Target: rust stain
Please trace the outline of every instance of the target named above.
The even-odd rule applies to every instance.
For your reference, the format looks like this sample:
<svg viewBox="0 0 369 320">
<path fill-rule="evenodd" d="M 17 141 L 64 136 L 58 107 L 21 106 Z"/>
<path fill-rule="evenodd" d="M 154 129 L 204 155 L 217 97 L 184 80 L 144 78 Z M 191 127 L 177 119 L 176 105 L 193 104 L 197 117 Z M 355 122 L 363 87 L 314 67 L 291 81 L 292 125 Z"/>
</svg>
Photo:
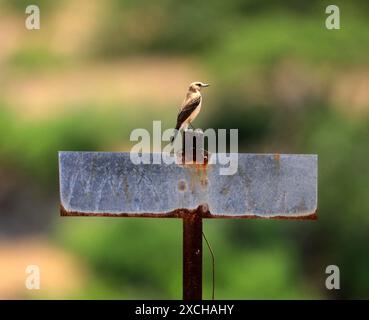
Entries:
<svg viewBox="0 0 369 320">
<path fill-rule="evenodd" d="M 192 193 L 195 193 L 196 186 L 197 176 L 196 172 L 192 170 L 189 171 L 190 179 L 190 189 Z"/>
<path fill-rule="evenodd" d="M 180 208 L 167 213 L 139 213 L 135 214 L 131 213 L 98 213 L 78 212 L 68 211 L 60 204 L 60 216 L 77 217 L 81 216 L 96 217 L 126 217 L 149 218 L 192 218 L 196 218 L 200 216 L 202 218 L 219 219 L 251 219 L 274 220 L 317 220 L 316 212 L 311 213 L 304 216 L 288 216 L 280 215 L 265 217 L 254 215 L 214 215 L 210 213 L 209 209 L 207 204 L 203 204 L 194 209 L 188 209 Z"/>
<path fill-rule="evenodd" d="M 198 161 L 198 160 L 196 157 L 196 151 L 194 148 L 193 153 L 193 154 L 188 157 L 186 156 L 185 152 L 182 152 L 181 159 L 181 163 L 179 163 L 179 165 L 188 166 L 202 166 L 206 167 L 208 164 L 210 153 L 206 150 L 201 150 L 202 161 Z"/>
<path fill-rule="evenodd" d="M 195 164 L 196 171 L 197 175 L 198 176 L 200 180 L 200 184 L 202 187 L 206 187 L 208 186 L 207 169 L 207 164 L 205 163 L 203 164 Z"/>
<path fill-rule="evenodd" d="M 207 188 L 209 184 L 209 181 L 207 177 L 208 161 L 209 161 L 210 153 L 206 150 L 201 150 L 202 157 L 203 161 L 197 161 L 196 156 L 196 150 L 194 149 L 192 157 L 188 158 L 187 159 L 183 151 L 181 158 L 181 162 L 179 165 L 189 169 L 190 177 L 189 188 L 193 194 L 194 193 L 197 185 L 199 185 L 204 188 Z"/>
<path fill-rule="evenodd" d="M 208 186 L 209 182 L 208 178 L 206 177 L 204 177 L 200 182 L 202 186 L 206 188 Z"/>
<path fill-rule="evenodd" d="M 297 208 L 298 211 L 302 211 L 306 210 L 306 206 L 305 199 L 303 198 L 298 205 Z"/>
<path fill-rule="evenodd" d="M 222 188 L 220 192 L 222 195 L 227 195 L 228 194 L 230 190 L 229 191 L 229 186 L 226 186 Z"/>
<path fill-rule="evenodd" d="M 131 202 L 131 196 L 129 190 L 128 181 L 126 176 L 124 176 L 124 183 L 123 190 L 125 195 L 128 202 Z"/>
<path fill-rule="evenodd" d="M 136 213 L 138 214 L 132 213 L 103 213 L 87 212 L 69 211 L 65 209 L 63 205 L 60 205 L 60 216 L 75 217 L 81 217 L 85 216 L 90 217 L 134 217 L 141 218 L 139 217 L 148 218 L 185 218 L 195 216 L 199 212 L 198 208 L 194 209 L 177 209 L 167 213 Z"/>
<path fill-rule="evenodd" d="M 316 213 L 316 212 L 302 216 L 289 216 L 279 215 L 267 217 L 260 216 L 254 215 L 214 215 L 210 214 L 202 218 L 210 218 L 231 219 L 250 219 L 271 220 L 314 220 L 314 221 L 318 219 Z"/>
<path fill-rule="evenodd" d="M 280 155 L 281 154 L 277 153 L 272 157 L 274 157 L 274 161 L 275 161 L 278 172 L 280 169 Z"/>
<path fill-rule="evenodd" d="M 186 186 L 186 181 L 184 180 L 180 180 L 178 183 L 178 190 L 183 192 L 186 191 L 187 185 Z"/>
</svg>

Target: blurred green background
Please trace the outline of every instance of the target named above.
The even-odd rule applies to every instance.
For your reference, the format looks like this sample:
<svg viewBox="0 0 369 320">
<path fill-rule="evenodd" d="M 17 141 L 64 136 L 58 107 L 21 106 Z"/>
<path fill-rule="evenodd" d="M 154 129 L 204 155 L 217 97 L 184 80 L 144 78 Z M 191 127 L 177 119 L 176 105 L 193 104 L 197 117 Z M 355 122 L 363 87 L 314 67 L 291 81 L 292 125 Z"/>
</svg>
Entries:
<svg viewBox="0 0 369 320">
<path fill-rule="evenodd" d="M 0 298 L 63 298 L 180 299 L 182 295 L 182 232 L 180 219 L 59 218 L 57 150 L 128 151 L 132 145 L 128 136 L 133 128 L 152 128 L 152 120 L 163 120 L 163 129 L 172 127 L 189 82 L 201 80 L 213 84 L 204 94 L 204 108 L 194 125 L 203 128 L 239 128 L 240 152 L 315 153 L 319 155 L 319 208 L 317 221 L 229 220 L 205 220 L 204 228 L 216 256 L 216 299 L 369 298 L 369 35 L 369 1 L 334 1 L 341 13 L 341 30 L 325 29 L 325 9 L 332 1 L 231 0 L 194 1 L 150 0 L 56 0 L 50 1 L 0 0 Z M 25 6 L 36 3 L 41 9 L 41 30 L 28 31 L 24 26 Z M 41 267 L 41 291 L 25 290 L 25 269 L 30 263 Z M 330 291 L 325 288 L 325 268 L 330 264 L 339 265 L 341 273 L 341 289 Z M 211 260 L 204 247 L 204 298 L 211 298 Z"/>
</svg>

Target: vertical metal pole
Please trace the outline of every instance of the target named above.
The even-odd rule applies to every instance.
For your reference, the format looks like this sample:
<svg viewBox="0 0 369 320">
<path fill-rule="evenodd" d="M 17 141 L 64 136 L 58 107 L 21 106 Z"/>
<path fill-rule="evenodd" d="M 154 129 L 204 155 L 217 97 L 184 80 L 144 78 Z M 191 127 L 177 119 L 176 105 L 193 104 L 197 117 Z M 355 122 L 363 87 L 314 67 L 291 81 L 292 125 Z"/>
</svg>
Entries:
<svg viewBox="0 0 369 320">
<path fill-rule="evenodd" d="M 183 219 L 183 300 L 202 300 L 202 217 L 196 210 L 196 214 L 185 216 Z"/>
<path fill-rule="evenodd" d="M 185 214 L 183 218 L 183 300 L 202 300 L 202 215 L 199 208 L 191 214 Z M 196 136 L 201 134 L 191 131 L 189 132 L 185 132 L 183 136 L 183 148 L 184 162 L 190 161 L 192 162 L 196 162 L 196 150 L 202 150 L 203 146 L 201 143 L 202 139 L 196 139 L 193 141 Z M 187 158 L 191 156 L 191 160 Z"/>
</svg>

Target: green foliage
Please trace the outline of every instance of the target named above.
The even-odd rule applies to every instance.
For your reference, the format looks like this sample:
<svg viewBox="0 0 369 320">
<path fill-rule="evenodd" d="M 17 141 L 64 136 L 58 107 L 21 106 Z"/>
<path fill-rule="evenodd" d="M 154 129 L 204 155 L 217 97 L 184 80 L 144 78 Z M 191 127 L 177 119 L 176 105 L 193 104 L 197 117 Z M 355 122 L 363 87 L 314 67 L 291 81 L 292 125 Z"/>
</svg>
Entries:
<svg viewBox="0 0 369 320">
<path fill-rule="evenodd" d="M 47 48 L 33 47 L 31 48 L 22 48 L 16 52 L 8 58 L 8 62 L 9 66 L 18 69 L 30 71 L 37 71 L 48 68 L 53 67 L 60 67 L 64 66 L 66 62 L 64 58 L 55 54 L 55 53 L 50 52 Z"/>
<path fill-rule="evenodd" d="M 58 0 L 54 0 L 52 1 L 46 0 L 31 0 L 33 1 L 27 0 L 15 0 L 17 1 L 9 0 L 0 0 L 0 5 L 3 5 L 10 8 L 15 11 L 20 13 L 24 13 L 25 12 L 25 8 L 29 5 L 37 5 L 43 12 L 48 13 L 50 9 L 52 9 L 62 1 Z"/>
<path fill-rule="evenodd" d="M 126 110 L 122 118 L 122 112 L 117 108 L 107 108 L 111 111 L 96 111 L 93 105 L 75 107 L 77 112 L 51 120 L 43 120 L 32 122 L 16 119 L 5 107 L 0 109 L 0 132 L 1 136 L 0 145 L 0 155 L 3 164 L 19 168 L 32 177 L 37 181 L 54 185 L 57 178 L 57 152 L 65 150 L 105 150 L 127 142 L 130 133 L 134 126 L 134 120 L 139 118 L 143 127 L 150 125 L 151 119 L 156 117 L 145 109 L 140 112 Z"/>
<path fill-rule="evenodd" d="M 257 69 L 267 70 L 283 58 L 293 58 L 313 64 L 348 65 L 358 64 L 366 61 L 369 50 L 369 44 L 366 40 L 369 36 L 366 17 L 348 17 L 342 22 L 343 26 L 338 32 L 330 31 L 325 28 L 323 16 L 313 16 L 302 19 L 297 16 L 289 15 L 285 13 L 278 13 L 250 18 L 247 22 L 240 24 L 236 31 L 222 39 L 217 50 L 210 50 L 204 57 L 204 62 L 216 70 L 221 76 L 237 75 L 241 72 L 248 72 Z"/>
<path fill-rule="evenodd" d="M 212 111 L 206 119 L 206 127 L 216 128 L 217 129 L 232 129 L 236 128 L 239 130 L 238 134 L 239 142 L 242 146 L 251 145 L 261 141 L 270 132 L 273 113 L 272 109 L 266 106 L 250 103 L 242 92 L 231 87 L 222 88 L 222 89 L 218 91 L 218 96 L 214 98 L 215 103 L 212 107 Z M 224 118 L 224 110 L 226 109 L 228 116 Z"/>
<path fill-rule="evenodd" d="M 176 219 L 117 219 L 105 218 L 82 219 L 61 222 L 62 232 L 59 240 L 80 255 L 92 266 L 96 273 L 114 290 L 119 291 L 121 295 L 131 299 L 140 298 L 156 299 L 161 298 L 181 298 L 181 258 L 182 254 L 181 245 L 181 221 Z"/>
<path fill-rule="evenodd" d="M 324 26 L 328 1 L 258 0 L 211 1 L 133 0 L 108 0 L 107 12 L 99 16 L 98 29 L 86 51 L 96 59 L 87 61 L 92 64 L 127 55 L 176 55 L 189 58 L 202 67 L 216 93 L 210 94 L 199 120 L 205 128 L 238 128 L 241 151 L 269 152 L 316 153 L 319 157 L 319 200 L 318 221 L 239 221 L 213 220 L 204 222 L 204 229 L 215 253 L 216 263 L 216 298 L 369 298 L 369 258 L 367 247 L 369 240 L 369 178 L 368 117 L 346 117 L 332 105 L 328 90 L 323 88 L 324 94 L 304 101 L 296 109 L 280 105 L 271 89 L 274 69 L 282 61 L 290 60 L 316 70 L 360 70 L 367 67 L 369 54 L 368 1 L 334 1 L 341 8 L 341 30 L 329 32 Z M 91 270 L 88 285 L 73 298 L 181 298 L 182 246 L 180 219 L 149 219 L 74 218 L 59 219 L 54 240 L 78 256 Z M 126 151 L 131 130 L 138 127 L 151 129 L 152 120 L 163 119 L 165 128 L 171 126 L 176 112 L 164 112 L 149 104 L 131 108 L 124 106 L 97 106 L 93 103 L 75 107 L 79 111 L 44 120 L 25 121 L 9 111 L 13 106 L 0 105 L 0 165 L 37 183 L 57 197 L 57 150 L 110 150 L 120 146 Z M 64 68 L 65 61 L 45 47 L 28 45 L 19 48 L 6 59 L 7 71 L 35 71 L 52 66 Z M 329 292 L 324 288 L 325 266 L 336 263 L 341 269 L 341 291 Z M 211 297 L 211 262 L 204 245 L 204 297 Z M 41 6 L 41 16 L 52 13 L 56 5 L 62 10 L 61 1 L 32 1 Z M 26 1 L 0 1 L 23 17 Z M 253 99 L 245 89 L 254 84 L 265 99 Z M 326 76 L 323 71 L 317 76 Z"/>
<path fill-rule="evenodd" d="M 369 162 L 369 150 L 368 146 L 369 128 L 369 120 L 364 118 L 360 120 L 348 119 L 340 115 L 327 110 L 318 110 L 312 115 L 314 126 L 309 135 L 304 137 L 307 152 L 313 152 L 319 154 L 319 206 L 320 222 L 316 231 L 313 235 L 315 239 L 325 239 L 319 242 L 319 255 L 325 255 L 327 260 L 341 266 L 344 271 L 343 281 L 345 288 L 343 297 L 367 297 L 369 285 L 369 256 L 365 254 L 369 240 L 369 190 L 366 186 L 369 179 L 369 171 L 367 167 Z"/>
</svg>

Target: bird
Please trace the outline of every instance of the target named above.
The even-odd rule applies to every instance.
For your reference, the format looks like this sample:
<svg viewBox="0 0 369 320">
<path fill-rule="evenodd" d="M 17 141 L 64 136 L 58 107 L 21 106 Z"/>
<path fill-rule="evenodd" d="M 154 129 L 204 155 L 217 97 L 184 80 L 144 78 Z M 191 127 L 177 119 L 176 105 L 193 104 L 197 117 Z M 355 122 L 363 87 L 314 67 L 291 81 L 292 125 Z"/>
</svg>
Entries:
<svg viewBox="0 0 369 320">
<path fill-rule="evenodd" d="M 202 97 L 200 92 L 202 88 L 210 86 L 210 84 L 199 82 L 192 82 L 189 87 L 188 90 L 177 117 L 177 123 L 175 129 L 176 129 L 174 134 L 171 138 L 171 143 L 173 143 L 177 135 L 179 130 L 184 129 L 182 130 L 187 130 L 188 126 L 192 127 L 191 122 L 196 118 L 199 113 L 201 109 L 202 101 Z"/>
</svg>

